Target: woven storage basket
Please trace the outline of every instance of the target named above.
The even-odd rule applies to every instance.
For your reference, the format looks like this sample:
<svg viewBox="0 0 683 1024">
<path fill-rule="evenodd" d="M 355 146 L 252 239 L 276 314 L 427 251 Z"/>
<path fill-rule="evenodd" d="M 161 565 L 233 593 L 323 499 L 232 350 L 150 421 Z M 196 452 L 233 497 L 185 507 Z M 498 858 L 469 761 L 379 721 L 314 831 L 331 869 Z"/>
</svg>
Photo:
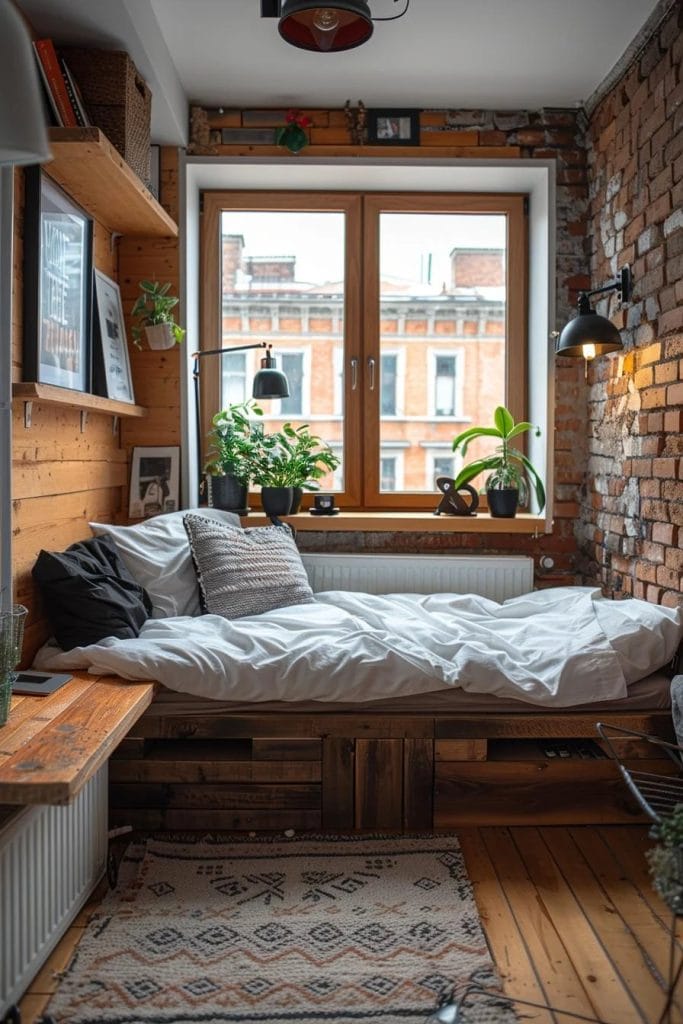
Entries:
<svg viewBox="0 0 683 1024">
<path fill-rule="evenodd" d="M 80 89 L 87 112 L 92 123 L 103 131 L 129 165 L 148 187 L 150 180 L 150 148 L 151 92 L 126 52 L 117 51 L 65 48 L 60 51 Z"/>
</svg>

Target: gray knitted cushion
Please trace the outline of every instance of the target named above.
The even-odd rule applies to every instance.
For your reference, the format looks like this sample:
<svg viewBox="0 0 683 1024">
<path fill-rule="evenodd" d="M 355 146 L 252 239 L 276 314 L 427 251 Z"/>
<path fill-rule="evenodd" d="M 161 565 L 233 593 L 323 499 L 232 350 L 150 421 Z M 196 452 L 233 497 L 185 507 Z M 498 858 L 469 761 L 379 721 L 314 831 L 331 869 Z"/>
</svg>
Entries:
<svg viewBox="0 0 683 1024">
<path fill-rule="evenodd" d="M 187 514 L 183 520 L 188 535 L 203 604 L 205 611 L 231 619 L 258 614 L 280 607 L 313 602 L 313 594 L 290 528 L 286 525 L 245 529 L 207 519 L 199 515 Z"/>
</svg>

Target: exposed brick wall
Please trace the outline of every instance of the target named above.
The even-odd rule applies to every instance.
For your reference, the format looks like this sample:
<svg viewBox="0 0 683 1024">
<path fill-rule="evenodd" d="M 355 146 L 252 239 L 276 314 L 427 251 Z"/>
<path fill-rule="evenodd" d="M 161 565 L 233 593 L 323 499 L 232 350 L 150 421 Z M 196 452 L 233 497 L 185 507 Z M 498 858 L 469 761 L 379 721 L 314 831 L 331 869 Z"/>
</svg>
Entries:
<svg viewBox="0 0 683 1024">
<path fill-rule="evenodd" d="M 668 605 L 681 602 L 683 559 L 680 541 L 683 520 L 683 83 L 680 72 L 683 53 L 683 4 L 679 1 L 639 56 L 592 114 L 587 134 L 591 188 L 590 208 L 591 272 L 594 288 L 610 280 L 624 264 L 632 265 L 633 295 L 630 306 L 619 310 L 615 296 L 598 304 L 597 311 L 610 316 L 622 331 L 625 353 L 602 358 L 589 368 L 588 418 L 590 447 L 577 527 L 581 556 L 579 564 L 587 580 L 597 582 L 610 591 Z"/>
</svg>

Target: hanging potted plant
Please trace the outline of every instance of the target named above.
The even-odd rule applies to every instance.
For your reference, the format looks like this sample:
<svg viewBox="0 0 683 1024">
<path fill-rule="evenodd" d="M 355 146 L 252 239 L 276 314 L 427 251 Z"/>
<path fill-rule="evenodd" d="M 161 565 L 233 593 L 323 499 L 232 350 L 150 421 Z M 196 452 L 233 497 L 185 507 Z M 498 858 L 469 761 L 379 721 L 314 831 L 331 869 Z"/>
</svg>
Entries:
<svg viewBox="0 0 683 1024">
<path fill-rule="evenodd" d="M 247 514 L 247 493 L 255 466 L 256 455 L 261 441 L 262 429 L 260 424 L 253 422 L 252 417 L 262 415 L 262 409 L 253 402 L 245 402 L 231 405 L 215 414 L 212 420 L 212 428 L 208 435 L 210 439 L 209 460 L 203 468 L 209 479 L 211 503 L 214 507 L 243 515 Z"/>
<path fill-rule="evenodd" d="M 529 481 L 531 481 L 540 510 L 545 506 L 545 492 L 540 476 L 526 455 L 509 444 L 512 439 L 532 429 L 540 437 L 540 429 L 529 422 L 515 423 L 513 416 L 504 406 L 498 406 L 494 414 L 494 427 L 474 426 L 456 436 L 452 445 L 453 451 L 465 455 L 472 440 L 483 437 L 497 437 L 501 442 L 492 454 L 478 459 L 464 466 L 455 478 L 454 487 L 456 491 L 482 472 L 491 471 L 486 480 L 486 491 L 491 517 L 514 518 L 519 505 L 526 505 L 529 497 Z"/>
<path fill-rule="evenodd" d="M 139 321 L 133 326 L 134 343 L 140 348 L 140 341 L 144 333 L 150 349 L 167 349 L 183 341 L 186 331 L 176 323 L 172 311 L 179 301 L 177 297 L 169 294 L 171 285 L 169 281 L 163 285 L 156 281 L 142 280 L 140 284 L 141 293 L 138 297 L 130 314 Z"/>
</svg>

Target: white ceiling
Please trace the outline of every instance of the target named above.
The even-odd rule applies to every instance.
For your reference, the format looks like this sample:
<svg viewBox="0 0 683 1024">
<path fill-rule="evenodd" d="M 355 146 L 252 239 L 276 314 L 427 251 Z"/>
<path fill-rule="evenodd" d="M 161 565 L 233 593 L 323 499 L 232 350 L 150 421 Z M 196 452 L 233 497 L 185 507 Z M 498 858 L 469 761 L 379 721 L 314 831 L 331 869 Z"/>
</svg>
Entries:
<svg viewBox="0 0 683 1024">
<path fill-rule="evenodd" d="M 153 140 L 170 143 L 182 143 L 186 125 L 185 99 L 211 106 L 242 107 L 295 106 L 342 106 L 347 99 L 370 106 L 534 109 L 544 106 L 572 107 L 586 101 L 619 60 L 655 10 L 666 2 L 659 0 L 412 0 L 407 14 L 396 22 L 376 23 L 372 40 L 352 51 L 322 54 L 297 50 L 280 39 L 276 19 L 260 18 L 260 0 L 17 0 L 39 33 L 63 42 L 125 47 L 153 89 Z M 389 16 L 401 10 L 406 0 L 369 0 L 373 17 Z"/>
</svg>

